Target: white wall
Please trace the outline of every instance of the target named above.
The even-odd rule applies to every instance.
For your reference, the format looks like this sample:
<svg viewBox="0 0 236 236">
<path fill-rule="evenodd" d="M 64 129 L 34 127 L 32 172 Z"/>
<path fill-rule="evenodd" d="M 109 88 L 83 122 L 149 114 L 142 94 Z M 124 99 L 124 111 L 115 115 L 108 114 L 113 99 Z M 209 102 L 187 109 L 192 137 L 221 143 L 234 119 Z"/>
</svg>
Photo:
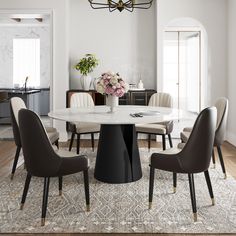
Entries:
<svg viewBox="0 0 236 236">
<path fill-rule="evenodd" d="M 53 109 L 64 108 L 66 104 L 66 99 L 65 97 L 66 91 L 69 87 L 68 73 L 68 57 L 67 26 L 68 0 L 31 0 L 8 0 L 6 1 L 0 1 L 0 8 L 1 12 L 12 10 L 12 11 L 21 13 L 23 12 L 27 13 L 27 11 L 30 13 L 40 13 L 40 11 L 51 10 L 53 11 L 53 61 L 53 82 L 51 87 L 53 91 Z M 61 122 L 55 122 L 56 127 L 58 128 L 61 133 L 62 140 L 65 140 L 67 137 L 65 130 L 65 125 Z"/>
<path fill-rule="evenodd" d="M 229 0 L 228 3 L 228 89 L 229 107 L 229 111 L 228 132 L 228 141 L 234 145 L 236 146 L 236 42 L 236 29 L 235 25 L 236 19 L 236 1 L 234 0 Z"/>
<path fill-rule="evenodd" d="M 158 85 L 160 85 L 163 77 L 162 63 L 163 59 L 163 32 L 166 25 L 171 21 L 178 18 L 192 18 L 200 22 L 205 27 L 208 37 L 208 79 L 207 83 L 208 85 L 205 103 L 204 105 L 214 104 L 215 101 L 218 97 L 227 95 L 227 5 L 225 0 L 158 0 L 157 9 L 157 30 L 158 28 L 157 37 L 157 51 L 158 59 L 157 57 Z M 157 86 L 160 91 L 162 86 Z"/>
<path fill-rule="evenodd" d="M 75 63 L 87 53 L 94 53 L 100 59 L 100 63 L 93 73 L 93 77 L 99 77 L 101 73 L 109 70 L 120 73 L 125 80 L 130 83 L 137 83 L 141 75 L 145 88 L 156 88 L 156 24 L 155 7 L 145 10 L 136 10 L 131 13 L 124 11 L 120 13 L 117 11 L 110 13 L 108 9 L 102 10 L 93 10 L 89 5 L 87 0 L 70 0 L 70 70 L 71 88 L 79 88 L 79 72 L 72 68 Z"/>
</svg>

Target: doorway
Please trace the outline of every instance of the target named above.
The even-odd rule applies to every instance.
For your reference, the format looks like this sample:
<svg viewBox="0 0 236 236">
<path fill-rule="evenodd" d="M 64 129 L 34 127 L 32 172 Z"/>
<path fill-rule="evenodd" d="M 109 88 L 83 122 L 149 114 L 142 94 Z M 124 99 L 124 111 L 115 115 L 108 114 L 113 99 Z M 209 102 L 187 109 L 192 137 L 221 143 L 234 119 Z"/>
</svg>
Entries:
<svg viewBox="0 0 236 236">
<path fill-rule="evenodd" d="M 200 111 L 202 106 L 201 97 L 201 31 L 186 31 L 175 30 L 171 31 L 164 31 L 164 52 L 163 75 L 163 91 L 171 94 L 173 98 L 174 102 L 174 108 L 186 110 L 196 113 Z"/>
</svg>

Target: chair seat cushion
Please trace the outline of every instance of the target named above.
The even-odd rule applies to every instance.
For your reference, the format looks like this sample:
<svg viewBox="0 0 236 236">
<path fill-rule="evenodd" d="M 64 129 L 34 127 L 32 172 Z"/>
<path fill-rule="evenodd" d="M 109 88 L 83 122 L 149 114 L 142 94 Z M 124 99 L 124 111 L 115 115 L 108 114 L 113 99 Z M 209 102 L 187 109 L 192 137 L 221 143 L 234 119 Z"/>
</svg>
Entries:
<svg viewBox="0 0 236 236">
<path fill-rule="evenodd" d="M 61 164 L 59 169 L 57 173 L 57 176 L 61 176 L 73 174 L 82 171 L 87 170 L 89 167 L 89 163 L 88 158 L 84 155 L 78 156 L 68 157 L 66 153 L 66 156 L 61 156 Z"/>
<path fill-rule="evenodd" d="M 75 152 L 71 151 L 69 151 L 61 149 L 54 149 L 54 150 L 57 154 L 58 155 L 61 157 L 68 158 L 78 156 Z M 86 157 L 88 162 L 88 166 L 89 168 L 90 164 L 89 158 Z"/>
<path fill-rule="evenodd" d="M 53 127 L 45 127 L 46 132 L 57 132 L 57 129 Z"/>
<path fill-rule="evenodd" d="M 183 132 L 192 132 L 193 127 L 185 127 L 183 130 Z"/>
<path fill-rule="evenodd" d="M 79 133 L 87 133 L 96 132 L 100 132 L 100 125 L 95 123 L 94 124 L 92 123 L 80 122 L 82 123 L 75 123 L 76 127 L 76 132 Z"/>
<path fill-rule="evenodd" d="M 142 133 L 160 134 L 166 134 L 166 126 L 161 124 L 140 124 L 136 125 L 136 131 Z"/>
<path fill-rule="evenodd" d="M 155 168 L 157 169 L 174 172 L 178 173 L 182 173 L 183 171 L 179 160 L 177 157 L 177 155 L 181 150 L 177 148 L 173 148 L 162 151 L 158 153 L 153 153 L 151 156 L 151 160 L 150 165 Z"/>
<path fill-rule="evenodd" d="M 47 132 L 48 137 L 50 141 L 52 144 L 56 142 L 59 138 L 59 133 L 57 132 Z"/>
<path fill-rule="evenodd" d="M 192 132 L 181 132 L 180 135 L 181 141 L 184 143 L 186 143 L 188 140 L 191 133 Z"/>
</svg>

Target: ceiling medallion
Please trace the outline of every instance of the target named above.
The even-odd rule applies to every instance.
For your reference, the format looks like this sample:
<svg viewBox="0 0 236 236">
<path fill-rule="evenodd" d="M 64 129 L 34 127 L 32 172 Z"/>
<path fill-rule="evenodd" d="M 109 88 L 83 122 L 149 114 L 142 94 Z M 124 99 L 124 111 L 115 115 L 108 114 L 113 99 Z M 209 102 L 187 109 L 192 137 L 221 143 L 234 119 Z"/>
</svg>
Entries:
<svg viewBox="0 0 236 236">
<path fill-rule="evenodd" d="M 149 9 L 152 5 L 153 0 L 140 0 L 137 4 L 137 0 L 130 0 L 126 1 L 120 0 L 116 1 L 110 0 L 101 0 L 100 2 L 95 0 L 88 0 L 90 4 L 93 9 L 104 9 L 108 8 L 110 12 L 112 12 L 116 10 L 118 10 L 121 12 L 124 10 L 126 10 L 132 13 L 135 8 L 140 9 Z"/>
</svg>

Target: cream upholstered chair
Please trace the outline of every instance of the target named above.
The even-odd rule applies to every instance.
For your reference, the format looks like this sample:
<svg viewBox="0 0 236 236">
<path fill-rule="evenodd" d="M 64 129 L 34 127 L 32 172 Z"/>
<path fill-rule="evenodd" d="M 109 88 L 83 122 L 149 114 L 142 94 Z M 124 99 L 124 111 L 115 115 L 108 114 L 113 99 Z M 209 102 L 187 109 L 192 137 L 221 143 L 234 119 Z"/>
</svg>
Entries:
<svg viewBox="0 0 236 236">
<path fill-rule="evenodd" d="M 151 135 L 160 135 L 162 136 L 162 140 L 163 150 L 167 149 L 166 148 L 166 143 L 165 139 L 166 135 L 168 136 L 170 147 L 173 147 L 172 143 L 171 134 L 172 130 L 173 132 L 173 121 L 168 121 L 170 122 L 165 122 L 150 124 L 140 124 L 136 125 L 136 129 L 137 133 L 141 133 L 148 134 L 148 148 L 150 151 L 151 139 Z M 173 100 L 170 94 L 166 93 L 155 93 L 150 98 L 148 106 L 171 107 L 169 108 L 173 107 Z"/>
<path fill-rule="evenodd" d="M 79 154 L 80 148 L 80 135 L 83 134 L 91 134 L 91 141 L 93 150 L 94 152 L 94 133 L 99 133 L 100 131 L 100 125 L 96 124 L 88 123 L 82 122 L 84 123 L 77 122 L 79 123 L 70 123 L 69 126 L 69 130 L 72 132 L 71 139 L 69 147 L 69 151 L 71 151 L 75 135 L 77 135 L 77 154 Z M 92 107 L 94 106 L 94 102 L 90 94 L 86 92 L 79 92 L 77 93 L 73 93 L 70 100 L 70 107 L 74 108 L 87 107 Z"/>
<path fill-rule="evenodd" d="M 13 128 L 14 140 L 17 147 L 13 164 L 11 175 L 11 179 L 13 179 L 16 168 L 18 161 L 19 155 L 22 147 L 20 134 L 19 127 L 18 114 L 21 109 L 26 109 L 26 106 L 23 100 L 19 97 L 12 97 L 10 101 L 10 109 L 12 126 Z M 58 142 L 59 138 L 59 134 L 55 128 L 51 127 L 47 127 L 46 130 L 46 132 L 51 143 L 54 144 L 59 148 L 59 144 Z"/>
<path fill-rule="evenodd" d="M 226 128 L 228 113 L 228 99 L 224 97 L 220 98 L 216 101 L 215 106 L 217 110 L 217 122 L 215 134 L 214 147 L 216 147 L 218 152 L 219 158 L 223 173 L 224 173 L 226 179 L 226 177 L 227 177 L 221 149 L 221 145 L 222 145 L 225 139 Z M 191 127 L 187 127 L 185 128 L 184 128 L 180 135 L 182 143 L 186 143 L 187 142 L 192 130 L 192 128 Z M 212 158 L 214 166 L 215 166 L 215 159 L 214 148 L 212 151 Z M 180 148 L 184 146 L 180 144 L 178 147 Z"/>
</svg>

